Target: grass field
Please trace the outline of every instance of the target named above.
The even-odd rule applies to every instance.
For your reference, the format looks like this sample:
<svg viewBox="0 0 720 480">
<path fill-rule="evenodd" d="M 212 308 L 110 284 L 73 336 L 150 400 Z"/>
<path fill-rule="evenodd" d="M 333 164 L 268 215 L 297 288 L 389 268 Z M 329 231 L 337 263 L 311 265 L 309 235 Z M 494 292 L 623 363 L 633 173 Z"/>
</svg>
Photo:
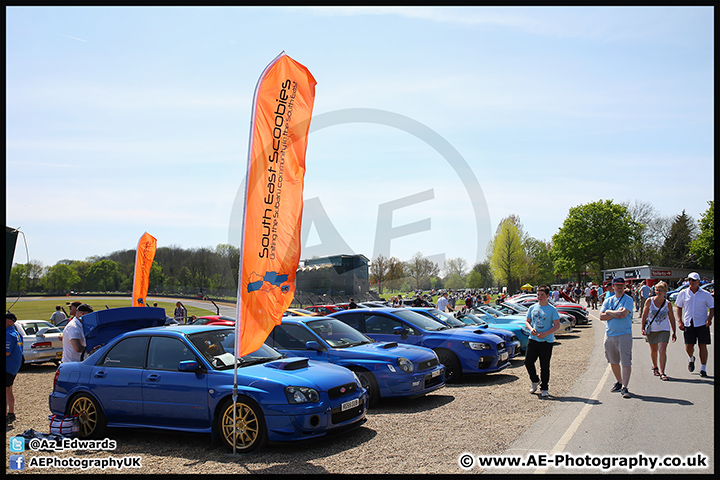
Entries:
<svg viewBox="0 0 720 480">
<path fill-rule="evenodd" d="M 16 315 L 19 320 L 50 320 L 51 315 L 55 312 L 56 305 L 60 305 L 64 308 L 66 313 L 69 313 L 69 307 L 65 302 L 79 300 L 92 306 L 94 310 L 104 309 L 106 306 L 110 308 L 125 307 L 131 306 L 131 301 L 130 297 L 124 298 L 96 297 L 92 297 L 72 296 L 74 297 L 62 297 L 50 299 L 24 300 L 19 301 L 11 307 L 15 299 L 13 298 L 6 298 L 6 311 L 9 310 Z M 214 309 L 208 310 L 184 304 L 189 316 L 195 315 L 198 316 L 217 314 Z M 172 316 L 175 308 L 175 301 L 169 300 L 168 301 L 158 300 L 158 307 L 165 309 L 167 315 Z M 155 303 L 155 300 L 151 300 L 149 304 Z"/>
</svg>

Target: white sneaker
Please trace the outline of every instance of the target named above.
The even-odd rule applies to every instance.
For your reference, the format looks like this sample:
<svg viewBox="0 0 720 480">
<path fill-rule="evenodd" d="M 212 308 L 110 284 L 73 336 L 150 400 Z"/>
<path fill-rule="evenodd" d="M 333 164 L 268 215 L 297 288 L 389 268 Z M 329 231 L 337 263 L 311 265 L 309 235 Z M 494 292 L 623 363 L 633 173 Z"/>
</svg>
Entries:
<svg viewBox="0 0 720 480">
<path fill-rule="evenodd" d="M 541 390 L 541 397 L 549 397 L 549 395 L 548 390 Z"/>
<path fill-rule="evenodd" d="M 539 384 L 538 382 L 531 382 L 531 387 L 530 392 L 531 394 L 536 392 L 538 388 Z"/>
</svg>

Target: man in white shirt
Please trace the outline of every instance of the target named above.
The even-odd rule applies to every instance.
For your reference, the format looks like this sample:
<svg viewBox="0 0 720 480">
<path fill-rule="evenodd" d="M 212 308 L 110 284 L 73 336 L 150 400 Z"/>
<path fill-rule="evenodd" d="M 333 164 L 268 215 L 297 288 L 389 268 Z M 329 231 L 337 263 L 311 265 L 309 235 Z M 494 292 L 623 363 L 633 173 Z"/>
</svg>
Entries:
<svg viewBox="0 0 720 480">
<path fill-rule="evenodd" d="M 70 320 L 63 331 L 63 354 L 62 363 L 82 361 L 82 356 L 86 346 L 86 340 L 84 334 L 82 323 L 82 315 L 93 312 L 93 308 L 86 304 L 82 304 L 77 307 L 76 316 Z"/>
<path fill-rule="evenodd" d="M 553 287 L 552 294 L 552 299 L 555 303 L 559 301 L 559 292 L 557 289 L 557 287 Z"/>
<path fill-rule="evenodd" d="M 442 296 L 438 299 L 437 304 L 437 308 L 441 311 L 445 312 L 448 306 L 449 302 L 448 301 L 447 294 L 446 292 L 442 294 Z"/>
<path fill-rule="evenodd" d="M 685 345 L 688 358 L 688 371 L 693 372 L 695 368 L 694 345 L 697 341 L 701 365 L 700 376 L 707 377 L 706 366 L 708 354 L 707 347 L 711 342 L 710 329 L 714 315 L 714 299 L 710 293 L 700 288 L 700 275 L 693 271 L 688 277 L 690 286 L 679 293 L 676 299 L 677 316 L 678 328 L 684 332 Z"/>
</svg>

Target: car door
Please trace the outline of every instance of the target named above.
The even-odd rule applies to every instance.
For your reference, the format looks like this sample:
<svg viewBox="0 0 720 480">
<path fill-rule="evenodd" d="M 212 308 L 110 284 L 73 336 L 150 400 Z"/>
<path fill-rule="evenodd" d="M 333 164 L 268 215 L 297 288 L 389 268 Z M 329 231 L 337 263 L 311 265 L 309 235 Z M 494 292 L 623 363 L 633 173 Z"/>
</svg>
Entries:
<svg viewBox="0 0 720 480">
<path fill-rule="evenodd" d="M 140 336 L 127 338 L 118 342 L 101 358 L 91 371 L 88 385 L 99 400 L 109 423 L 143 423 L 143 414 L 141 380 L 149 336 Z"/>
<path fill-rule="evenodd" d="M 205 371 L 191 372 L 177 370 L 180 361 L 192 360 L 202 364 L 188 344 L 177 338 L 161 336 L 153 336 L 150 340 L 147 365 L 142 372 L 142 391 L 145 417 L 153 419 L 153 423 L 166 426 L 205 427 L 209 425 L 210 414 L 208 408 L 208 376 Z"/>
<path fill-rule="evenodd" d="M 305 357 L 314 360 L 328 362 L 328 354 L 327 350 L 320 351 L 307 349 L 305 344 L 309 341 L 316 341 L 325 350 L 325 343 L 314 334 L 306 328 L 298 325 L 285 324 L 275 326 L 268 339 L 267 343 L 289 357 Z"/>
</svg>

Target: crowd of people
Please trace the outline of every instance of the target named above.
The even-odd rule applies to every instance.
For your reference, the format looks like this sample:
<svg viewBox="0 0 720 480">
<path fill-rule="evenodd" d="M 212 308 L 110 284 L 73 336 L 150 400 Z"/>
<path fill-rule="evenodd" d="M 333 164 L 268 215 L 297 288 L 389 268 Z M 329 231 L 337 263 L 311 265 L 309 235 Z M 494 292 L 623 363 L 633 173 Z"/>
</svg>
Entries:
<svg viewBox="0 0 720 480">
<path fill-rule="evenodd" d="M 628 387 L 632 369 L 632 320 L 634 311 L 640 314 L 641 332 L 649 346 L 653 374 L 666 382 L 669 378 L 666 372 L 668 343 L 677 339 L 677 329 L 683 332 L 689 372 L 694 372 L 696 364 L 695 347 L 697 343 L 701 377 L 707 377 L 708 346 L 711 342 L 710 328 L 714 317 L 714 297 L 699 286 L 708 282 L 693 271 L 683 282 L 687 287 L 679 292 L 674 307 L 667 298 L 668 286 L 663 280 L 653 284 L 647 281 L 631 284 L 621 277 L 614 278 L 607 287 L 589 284 L 583 288 L 578 284 L 570 284 L 560 289 L 543 285 L 536 289 L 538 301 L 527 311 L 526 324 L 530 336 L 525 358 L 525 365 L 531 384 L 530 392 L 535 393 L 539 387 L 541 397 L 549 396 L 550 365 L 555 332 L 559 329 L 559 314 L 549 300 L 558 301 L 562 295 L 579 303 L 584 296 L 588 308 L 597 309 L 600 303 L 600 320 L 605 323 L 604 352 L 616 381 L 610 392 L 620 392 L 625 399 L 631 397 Z M 62 362 L 81 361 L 88 355 L 82 324 L 83 315 L 93 312 L 93 307 L 80 301 L 68 302 L 69 315 L 58 305 L 50 318 L 54 326 L 69 318 L 63 332 Z M 435 295 L 439 293 L 437 308 L 444 311 L 453 311 L 491 303 L 492 298 L 489 291 L 436 291 L 427 292 L 417 291 L 403 299 L 402 295 L 392 296 L 391 301 L 393 307 L 412 306 L 430 306 Z M 6 315 L 6 424 L 10 425 L 15 419 L 15 401 L 13 385 L 22 363 L 23 339 L 15 327 L 16 316 L 8 311 Z M 177 302 L 173 317 L 175 322 L 182 323 L 188 318 L 187 310 L 181 302 Z M 495 301 L 502 301 L 506 298 L 503 292 Z M 535 364 L 539 360 L 540 372 L 538 376 Z M 353 299 L 350 304 L 357 308 Z"/>
</svg>

